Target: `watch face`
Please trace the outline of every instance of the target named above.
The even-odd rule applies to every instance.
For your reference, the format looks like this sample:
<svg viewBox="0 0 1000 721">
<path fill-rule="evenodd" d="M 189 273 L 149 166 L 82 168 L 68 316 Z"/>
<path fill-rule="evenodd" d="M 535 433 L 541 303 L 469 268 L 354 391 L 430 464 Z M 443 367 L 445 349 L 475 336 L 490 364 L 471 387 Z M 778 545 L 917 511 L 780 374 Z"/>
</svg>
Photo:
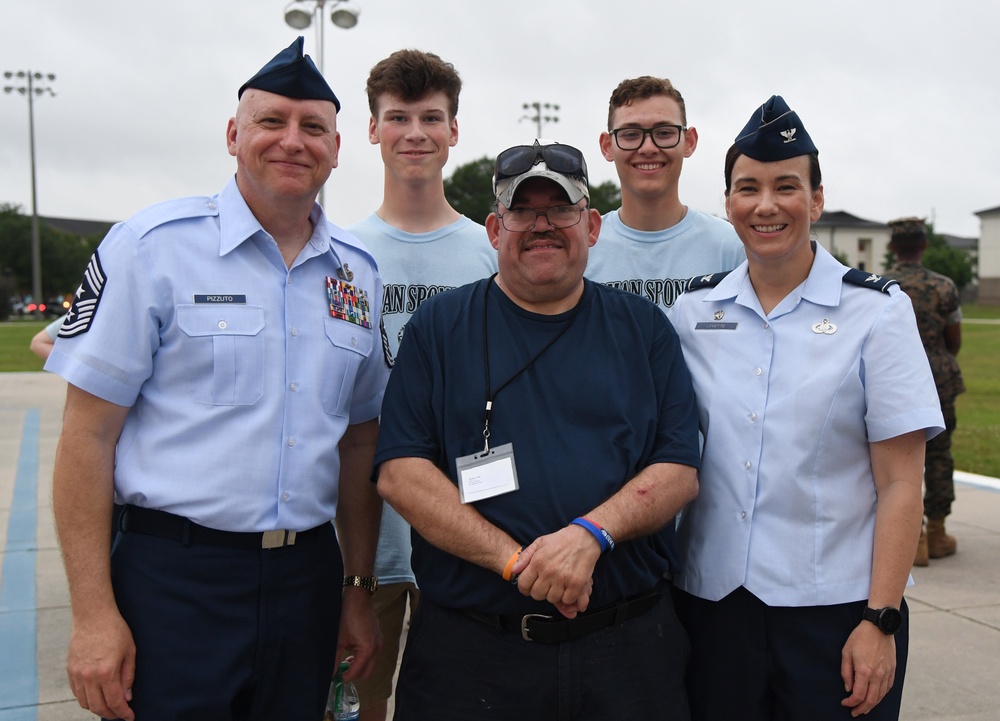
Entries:
<svg viewBox="0 0 1000 721">
<path fill-rule="evenodd" d="M 878 625 L 883 632 L 890 635 L 896 633 L 902 625 L 902 613 L 897 609 L 889 607 L 881 609 L 879 616 L 879 621 Z"/>
</svg>

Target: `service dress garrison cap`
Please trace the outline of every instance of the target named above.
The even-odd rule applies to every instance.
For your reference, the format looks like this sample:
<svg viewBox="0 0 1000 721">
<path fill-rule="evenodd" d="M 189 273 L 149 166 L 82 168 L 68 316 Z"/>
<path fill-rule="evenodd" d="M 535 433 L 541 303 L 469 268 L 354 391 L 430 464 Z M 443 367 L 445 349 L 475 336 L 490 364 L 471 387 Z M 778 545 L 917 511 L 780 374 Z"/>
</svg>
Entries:
<svg viewBox="0 0 1000 721">
<path fill-rule="evenodd" d="M 774 95 L 755 112 L 735 140 L 736 148 L 746 156 L 761 162 L 774 162 L 812 153 L 819 153 L 797 114 L 791 110 L 781 96 Z"/>
<path fill-rule="evenodd" d="M 239 89 L 238 98 L 241 98 L 245 90 L 252 88 L 300 100 L 325 100 L 333 103 L 338 113 L 342 105 L 310 57 L 303 54 L 304 38 L 300 35 L 290 46 L 280 52 Z"/>
</svg>

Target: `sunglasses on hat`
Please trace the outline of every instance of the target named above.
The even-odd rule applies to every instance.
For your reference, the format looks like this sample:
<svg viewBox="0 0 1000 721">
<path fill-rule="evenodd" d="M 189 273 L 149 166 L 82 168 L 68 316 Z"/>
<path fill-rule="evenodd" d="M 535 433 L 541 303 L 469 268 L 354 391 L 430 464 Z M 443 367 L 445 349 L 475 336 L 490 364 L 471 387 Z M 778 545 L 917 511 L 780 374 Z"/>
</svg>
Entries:
<svg viewBox="0 0 1000 721">
<path fill-rule="evenodd" d="M 566 175 L 587 178 L 587 169 L 585 160 L 580 150 L 568 145 L 556 144 L 542 145 L 537 142 L 533 145 L 523 145 L 511 147 L 498 155 L 495 164 L 495 182 L 521 175 L 528 171 L 541 160 L 550 171 Z"/>
</svg>

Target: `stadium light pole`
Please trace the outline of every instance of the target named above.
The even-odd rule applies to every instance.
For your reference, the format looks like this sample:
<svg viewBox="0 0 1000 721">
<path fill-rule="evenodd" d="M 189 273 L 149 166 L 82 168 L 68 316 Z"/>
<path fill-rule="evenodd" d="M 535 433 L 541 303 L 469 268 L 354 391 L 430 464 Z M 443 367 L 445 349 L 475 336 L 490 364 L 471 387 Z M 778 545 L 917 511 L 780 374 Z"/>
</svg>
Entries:
<svg viewBox="0 0 1000 721">
<path fill-rule="evenodd" d="M 519 120 L 519 122 L 527 120 L 535 123 L 537 132 L 536 139 L 543 139 L 543 123 L 556 123 L 560 120 L 557 114 L 560 109 L 559 104 L 545 103 L 536 101 L 531 103 L 523 103 L 523 111 L 533 111 L 533 114 L 525 114 Z"/>
<path fill-rule="evenodd" d="M 42 292 L 40 241 L 40 232 L 37 208 L 37 194 L 33 104 L 34 96 L 46 94 L 56 96 L 51 86 L 45 84 L 53 82 L 57 77 L 53 74 L 45 74 L 28 70 L 15 71 L 4 71 L 5 80 L 14 84 L 4 86 L 4 92 L 8 94 L 15 92 L 27 97 L 29 113 L 29 135 L 32 207 L 31 230 L 32 282 L 32 292 L 36 317 L 41 317 L 40 305 L 45 301 Z"/>
<path fill-rule="evenodd" d="M 324 57 L 325 53 L 325 29 L 324 14 L 326 5 L 329 4 L 331 8 L 330 18 L 334 25 L 343 29 L 351 29 L 357 24 L 360 10 L 347 0 L 293 0 L 285 8 L 285 23 L 296 30 L 303 30 L 309 27 L 315 19 L 316 27 L 316 53 L 317 65 L 320 72 L 325 77 Z M 324 205 L 324 188 L 321 187 L 318 196 L 319 205 Z M 312 12 L 301 8 L 304 5 L 313 4 Z"/>
</svg>

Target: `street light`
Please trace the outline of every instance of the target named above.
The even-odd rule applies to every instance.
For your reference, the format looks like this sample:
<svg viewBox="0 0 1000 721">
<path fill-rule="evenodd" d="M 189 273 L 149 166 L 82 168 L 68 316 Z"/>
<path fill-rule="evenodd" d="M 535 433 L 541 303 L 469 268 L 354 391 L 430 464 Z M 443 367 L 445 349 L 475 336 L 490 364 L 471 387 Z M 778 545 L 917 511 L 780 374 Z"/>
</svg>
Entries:
<svg viewBox="0 0 1000 721">
<path fill-rule="evenodd" d="M 9 94 L 15 91 L 27 97 L 29 113 L 29 136 L 32 202 L 31 239 L 32 265 L 32 295 L 36 307 L 35 314 L 37 318 L 41 316 L 40 308 L 44 300 L 42 293 L 41 272 L 40 233 L 37 206 L 36 173 L 33 110 L 33 100 L 35 95 L 42 95 L 48 93 L 51 97 L 56 95 L 50 86 L 45 85 L 46 81 L 50 83 L 56 79 L 56 75 L 22 70 L 16 72 L 4 71 L 4 79 L 15 84 L 4 86 L 4 92 Z"/>
<path fill-rule="evenodd" d="M 536 139 L 541 139 L 543 136 L 543 123 L 556 123 L 560 120 L 556 114 L 560 108 L 559 104 L 541 103 L 536 101 L 531 103 L 523 103 L 523 111 L 534 110 L 534 115 L 523 115 L 518 121 L 528 120 L 535 123 L 537 131 Z"/>
<path fill-rule="evenodd" d="M 350 29 L 357 24 L 360 10 L 347 0 L 293 0 L 285 8 L 285 22 L 294 29 L 303 30 L 311 26 L 314 16 L 316 21 L 317 46 L 316 55 L 318 69 L 325 77 L 324 60 L 325 37 L 324 32 L 325 24 L 323 20 L 325 6 L 329 3 L 332 9 L 330 18 L 334 25 L 344 29 Z M 313 3 L 312 13 L 302 9 L 299 5 Z M 324 205 L 324 189 L 320 188 L 318 199 L 320 205 Z"/>
</svg>

